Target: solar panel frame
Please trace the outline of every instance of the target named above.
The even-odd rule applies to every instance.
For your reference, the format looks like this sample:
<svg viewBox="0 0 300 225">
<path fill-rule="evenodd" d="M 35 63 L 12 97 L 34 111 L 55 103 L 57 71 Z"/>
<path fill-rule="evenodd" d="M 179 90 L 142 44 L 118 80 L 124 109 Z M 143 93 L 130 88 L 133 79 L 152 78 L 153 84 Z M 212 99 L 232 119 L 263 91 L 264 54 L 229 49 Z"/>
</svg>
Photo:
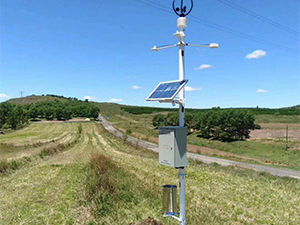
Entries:
<svg viewBox="0 0 300 225">
<path fill-rule="evenodd" d="M 155 101 L 168 102 L 173 101 L 173 100 L 176 96 L 186 84 L 189 81 L 187 80 L 173 80 L 175 81 L 170 81 L 160 82 L 155 88 L 148 96 L 146 99 L 146 101 Z M 179 83 L 177 82 L 182 82 L 182 83 L 177 89 L 172 96 L 167 98 L 162 97 L 154 98 L 156 97 L 151 97 L 159 88 L 159 87 L 164 84 Z"/>
</svg>

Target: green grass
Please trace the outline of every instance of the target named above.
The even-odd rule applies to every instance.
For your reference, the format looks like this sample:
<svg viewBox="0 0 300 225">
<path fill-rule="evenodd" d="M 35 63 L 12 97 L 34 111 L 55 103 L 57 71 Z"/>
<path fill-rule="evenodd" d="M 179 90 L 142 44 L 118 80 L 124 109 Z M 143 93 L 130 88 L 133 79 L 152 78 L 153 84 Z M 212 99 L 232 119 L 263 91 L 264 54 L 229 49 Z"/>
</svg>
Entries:
<svg viewBox="0 0 300 225">
<path fill-rule="evenodd" d="M 85 166 L 79 164 L 77 165 L 66 165 L 58 167 L 50 166 L 52 165 L 24 168 L 11 175 L 0 178 L 1 182 L 0 187 L 1 191 L 0 206 L 1 211 L 0 222 L 2 224 L 19 224 L 23 223 L 30 224 L 73 224 L 80 209 L 80 199 L 83 199 L 83 195 L 82 197 L 85 175 Z"/>
<path fill-rule="evenodd" d="M 259 160 L 268 164 L 276 166 L 280 166 L 295 169 L 300 170 L 300 150 L 285 150 L 285 145 L 281 142 L 269 141 L 268 143 L 264 143 L 253 141 L 246 141 L 224 142 L 213 140 L 209 140 L 202 138 L 197 137 L 196 134 L 188 135 L 188 143 L 199 146 L 207 147 L 220 150 L 225 152 L 229 152 L 238 155 L 248 157 Z"/>
<path fill-rule="evenodd" d="M 294 169 L 300 169 L 300 154 L 299 143 L 294 141 L 290 141 L 291 148 L 287 151 L 285 149 L 285 144 L 283 139 L 276 139 L 272 141 L 261 140 L 255 141 L 237 141 L 228 143 L 214 140 L 209 140 L 197 137 L 195 133 L 188 136 L 188 143 L 199 146 L 215 149 L 234 154 L 238 156 L 246 157 L 249 159 L 243 159 L 243 161 L 253 163 L 259 163 L 259 160 L 262 164 L 271 165 L 277 167 L 284 167 Z M 147 140 L 151 137 L 158 137 L 158 131 L 152 125 L 152 119 L 153 115 L 131 115 L 121 116 L 117 114 L 111 117 L 110 122 L 117 128 L 121 128 L 124 133 L 129 127 L 132 131 L 134 136 L 139 136 L 143 139 Z M 240 160 L 240 158 L 228 156 L 227 159 Z M 286 116 L 289 118 L 295 116 Z"/>
<path fill-rule="evenodd" d="M 109 122 L 110 122 L 117 128 L 121 128 L 124 134 L 128 128 L 130 128 L 133 136 L 140 136 L 144 138 L 142 139 L 148 139 L 151 137 L 157 137 L 158 135 L 158 130 L 154 129 L 153 125 L 152 124 L 152 119 L 153 115 L 141 115 L 125 114 L 121 115 L 117 114 L 112 114 L 110 117 Z"/>
<path fill-rule="evenodd" d="M 108 133 L 98 124 L 83 122 L 80 141 L 65 151 L 56 153 L 43 158 L 37 157 L 32 157 L 31 162 L 10 173 L 0 175 L 0 224 L 123 224 L 135 223 L 150 216 L 166 225 L 179 223 L 169 218 L 162 218 L 161 207 L 162 184 L 177 184 L 178 180 L 177 170 L 172 168 L 159 165 L 158 160 L 158 155 L 146 150 L 140 149 L 127 144 Z M 217 165 L 207 165 L 190 161 L 187 170 L 187 222 L 192 225 L 211 224 L 296 224 L 300 219 L 299 207 L 300 203 L 300 181 L 295 179 L 281 178 L 233 167 L 221 167 Z M 30 126 L 25 133 L 38 128 Z M 78 129 L 76 125 L 71 132 L 76 133 Z M 101 154 L 102 160 L 93 156 Z M 67 125 L 65 130 L 71 129 Z M 42 131 L 44 126 L 40 123 Z"/>
<path fill-rule="evenodd" d="M 56 100 L 61 101 L 65 101 L 69 100 L 66 98 L 51 96 L 47 96 L 31 95 L 29 96 L 18 98 L 9 99 L 8 102 L 14 104 L 22 104 L 20 105 L 28 104 L 32 104 L 45 101 L 51 101 Z"/>
<path fill-rule="evenodd" d="M 225 168 L 215 165 L 205 165 L 190 161 L 190 165 L 187 168 L 187 218 L 189 224 L 260 224 L 295 223 L 300 217 L 300 213 L 297 208 L 300 202 L 298 188 L 300 188 L 300 184 L 298 180 L 283 178 L 279 178 L 246 170 L 230 167 Z M 144 184 L 143 190 L 154 190 L 154 196 L 143 197 L 137 197 L 138 201 L 148 201 L 152 198 L 152 206 L 147 215 L 156 218 L 161 218 L 157 213 L 160 209 L 161 190 L 160 186 L 167 183 L 176 184 L 177 180 L 176 170 L 158 165 L 157 156 L 149 151 L 145 151 L 128 146 L 124 146 L 123 142 L 109 135 L 105 137 L 114 143 L 109 145 L 121 153 L 107 153 L 113 161 L 118 162 L 118 165 L 128 172 L 128 177 L 132 173 L 137 177 L 134 179 L 137 183 Z M 128 217 L 132 217 L 144 207 L 148 208 L 148 204 L 126 214 Z M 133 184 L 131 189 L 135 193 L 139 193 L 142 188 L 134 185 Z M 159 219 L 165 224 L 177 224 L 169 219 Z M 124 216 L 123 209 L 117 213 Z M 107 215 L 105 219 L 109 220 L 112 216 Z M 122 179 L 115 175 L 118 180 Z M 125 175 L 123 179 L 127 179 Z"/>
<path fill-rule="evenodd" d="M 76 128 L 79 125 L 77 124 L 66 123 L 65 125 L 61 124 L 32 124 L 27 128 L 3 135 L 1 136 L 0 141 L 0 159 L 9 160 L 17 159 L 17 160 L 39 154 L 40 156 L 44 156 L 63 149 L 75 143 L 78 135 Z"/>
<path fill-rule="evenodd" d="M 256 115 L 255 118 L 255 122 L 258 123 L 284 123 L 288 124 L 289 123 L 300 123 L 300 115 Z"/>
</svg>

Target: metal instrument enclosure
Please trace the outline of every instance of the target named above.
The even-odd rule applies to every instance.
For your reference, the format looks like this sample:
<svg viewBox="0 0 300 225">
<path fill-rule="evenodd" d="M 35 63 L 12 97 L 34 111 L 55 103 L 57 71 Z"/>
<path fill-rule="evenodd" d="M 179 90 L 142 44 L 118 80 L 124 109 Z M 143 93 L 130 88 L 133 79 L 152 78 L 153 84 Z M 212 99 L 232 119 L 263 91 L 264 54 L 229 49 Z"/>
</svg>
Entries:
<svg viewBox="0 0 300 225">
<path fill-rule="evenodd" d="M 159 130 L 159 162 L 160 164 L 172 167 L 177 168 L 185 167 L 188 163 L 187 158 L 187 128 L 185 127 L 173 126 L 167 126 L 165 127 L 160 127 Z"/>
</svg>

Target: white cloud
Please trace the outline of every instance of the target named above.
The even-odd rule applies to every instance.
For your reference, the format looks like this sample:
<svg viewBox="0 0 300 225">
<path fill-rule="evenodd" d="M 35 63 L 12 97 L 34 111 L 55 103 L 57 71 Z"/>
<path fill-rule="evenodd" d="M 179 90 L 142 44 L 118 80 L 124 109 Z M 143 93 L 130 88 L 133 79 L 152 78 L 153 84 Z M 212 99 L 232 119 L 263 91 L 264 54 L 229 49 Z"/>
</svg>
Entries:
<svg viewBox="0 0 300 225">
<path fill-rule="evenodd" d="M 195 88 L 188 86 L 186 86 L 185 89 L 185 91 L 199 91 L 203 89 L 201 88 Z"/>
<path fill-rule="evenodd" d="M 5 94 L 0 94 L 0 98 L 9 98 L 9 96 Z"/>
<path fill-rule="evenodd" d="M 200 65 L 200 66 L 196 68 L 196 70 L 200 70 L 205 69 L 212 68 L 212 65 L 208 64 L 204 64 Z"/>
<path fill-rule="evenodd" d="M 122 99 L 112 98 L 108 101 L 111 102 L 122 102 L 124 100 Z"/>
<path fill-rule="evenodd" d="M 91 100 L 96 100 L 96 97 L 86 96 L 85 95 L 84 99 Z"/>
<path fill-rule="evenodd" d="M 248 59 L 256 59 L 261 57 L 266 56 L 267 52 L 266 54 L 266 51 L 260 50 L 257 50 L 253 51 L 253 52 L 246 55 L 245 58 Z"/>
<path fill-rule="evenodd" d="M 261 89 L 257 89 L 257 92 L 260 93 L 265 93 L 269 91 L 262 89 Z"/>
<path fill-rule="evenodd" d="M 143 88 L 137 85 L 133 85 L 132 88 L 132 89 L 136 90 L 139 89 Z"/>
</svg>

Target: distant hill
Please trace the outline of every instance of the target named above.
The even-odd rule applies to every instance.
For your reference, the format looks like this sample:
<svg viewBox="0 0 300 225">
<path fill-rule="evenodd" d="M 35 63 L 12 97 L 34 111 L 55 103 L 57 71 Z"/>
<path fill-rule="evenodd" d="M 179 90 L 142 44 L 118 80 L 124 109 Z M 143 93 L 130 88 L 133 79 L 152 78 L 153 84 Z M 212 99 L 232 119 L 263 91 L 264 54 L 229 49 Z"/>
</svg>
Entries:
<svg viewBox="0 0 300 225">
<path fill-rule="evenodd" d="M 67 98 L 63 96 L 53 95 L 44 95 L 40 96 L 32 95 L 26 97 L 11 99 L 6 102 L 0 104 L 0 128 L 5 127 L 5 129 L 10 128 L 15 129 L 23 126 L 30 120 L 36 121 L 37 120 L 69 120 L 73 118 L 79 117 L 86 118 L 97 118 L 100 110 L 99 105 L 92 102 L 85 101 L 79 100 L 76 98 Z"/>
<path fill-rule="evenodd" d="M 63 96 L 54 95 L 50 95 L 50 94 L 48 95 L 32 95 L 24 97 L 9 99 L 7 102 L 14 104 L 20 104 L 22 105 L 36 103 L 46 101 L 50 101 L 57 100 L 62 101 L 73 100 L 76 98 L 67 98 Z"/>
<path fill-rule="evenodd" d="M 177 112 L 178 109 L 173 107 L 169 108 L 152 107 L 140 106 L 132 106 L 113 103 L 109 103 L 103 102 L 104 103 L 96 102 L 92 102 L 98 107 L 100 107 L 102 112 L 105 113 L 121 114 L 125 112 L 133 114 L 148 114 L 162 112 Z M 46 95 L 32 95 L 20 98 L 16 98 L 8 100 L 7 102 L 15 104 L 19 104 L 24 105 L 33 103 L 37 103 L 45 101 L 51 101 L 56 100 L 60 101 L 79 100 L 72 97 L 66 97 L 57 95 L 49 94 Z M 233 109 L 246 110 L 251 112 L 256 115 L 268 114 L 279 115 L 300 115 L 300 105 L 296 105 L 294 106 L 274 109 L 266 108 L 231 108 Z M 197 112 L 217 109 L 219 108 L 205 109 L 188 109 L 187 107 L 186 112 Z M 224 108 L 220 109 L 223 110 Z"/>
</svg>

